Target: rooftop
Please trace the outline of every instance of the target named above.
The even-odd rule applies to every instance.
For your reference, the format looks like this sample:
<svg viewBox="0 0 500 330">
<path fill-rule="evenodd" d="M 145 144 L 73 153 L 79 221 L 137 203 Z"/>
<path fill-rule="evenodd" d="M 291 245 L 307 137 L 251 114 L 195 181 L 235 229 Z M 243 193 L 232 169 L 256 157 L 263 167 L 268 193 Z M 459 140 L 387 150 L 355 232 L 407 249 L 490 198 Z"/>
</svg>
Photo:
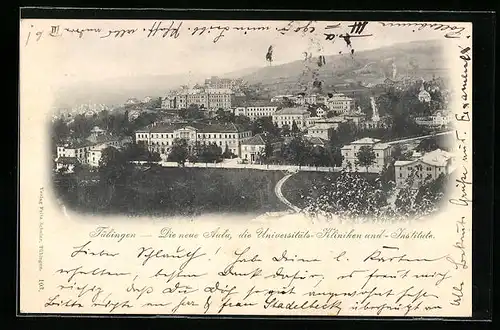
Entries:
<svg viewBox="0 0 500 330">
<path fill-rule="evenodd" d="M 430 165 L 439 166 L 445 166 L 452 157 L 450 153 L 440 149 L 437 149 L 433 151 L 425 154 L 420 158 L 423 162 Z"/>
<path fill-rule="evenodd" d="M 384 143 L 378 143 L 373 146 L 374 151 L 375 150 L 384 150 L 391 147 L 389 146 L 391 145 Z"/>
<path fill-rule="evenodd" d="M 445 151 L 438 149 L 434 150 L 434 151 L 427 153 L 418 159 L 405 161 L 396 161 L 394 166 L 403 166 L 415 163 L 420 161 L 426 164 L 434 166 L 442 167 L 447 165 L 449 160 L 453 157 L 451 154 Z"/>
<path fill-rule="evenodd" d="M 244 140 L 241 144 L 244 145 L 264 145 L 266 144 L 264 140 L 260 134 L 254 136 Z"/>
<path fill-rule="evenodd" d="M 349 144 L 375 144 L 381 141 L 380 139 L 376 139 L 367 137 L 352 142 Z"/>
<path fill-rule="evenodd" d="M 315 145 L 324 145 L 326 144 L 326 140 L 323 139 L 318 137 L 314 137 L 308 136 L 306 134 L 305 138 L 307 141 Z"/>
<path fill-rule="evenodd" d="M 242 132 L 246 130 L 240 125 L 232 123 L 225 124 L 219 123 L 208 124 L 204 123 L 161 123 L 152 126 L 141 129 L 136 131 L 136 133 L 172 133 L 177 130 L 187 127 L 191 127 L 201 133 L 233 133 Z"/>
<path fill-rule="evenodd" d="M 277 108 L 277 107 L 276 103 L 271 103 L 270 101 L 264 100 L 257 100 L 253 101 L 249 101 L 243 102 L 236 107 L 273 107 Z"/>
</svg>

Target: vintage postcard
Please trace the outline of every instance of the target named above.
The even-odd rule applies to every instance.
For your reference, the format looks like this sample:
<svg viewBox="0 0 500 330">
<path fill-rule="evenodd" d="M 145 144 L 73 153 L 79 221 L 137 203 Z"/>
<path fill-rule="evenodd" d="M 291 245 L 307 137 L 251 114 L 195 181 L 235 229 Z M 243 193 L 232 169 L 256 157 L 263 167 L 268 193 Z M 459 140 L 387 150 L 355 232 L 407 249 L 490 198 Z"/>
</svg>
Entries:
<svg viewBox="0 0 500 330">
<path fill-rule="evenodd" d="M 104 315 L 108 314 L 317 316 L 467 317 L 472 315 L 472 67 L 472 24 L 463 22 L 224 20 L 134 20 L 20 19 L 20 235 L 19 304 L 21 313 Z"/>
</svg>

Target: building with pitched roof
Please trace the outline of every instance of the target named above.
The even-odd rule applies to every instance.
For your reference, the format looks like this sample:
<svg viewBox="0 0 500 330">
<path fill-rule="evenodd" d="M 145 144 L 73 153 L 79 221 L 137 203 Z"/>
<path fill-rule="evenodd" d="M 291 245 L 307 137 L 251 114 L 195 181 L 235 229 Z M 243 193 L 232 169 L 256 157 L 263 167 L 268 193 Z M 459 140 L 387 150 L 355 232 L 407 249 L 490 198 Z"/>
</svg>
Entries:
<svg viewBox="0 0 500 330">
<path fill-rule="evenodd" d="M 375 155 L 375 160 L 373 164 L 368 167 L 368 172 L 379 173 L 383 170 L 384 166 L 390 165 L 391 157 L 391 153 L 392 149 L 389 144 L 381 143 L 381 140 L 373 138 L 367 137 L 351 142 L 350 144 L 346 145 L 341 148 L 341 153 L 343 157 L 343 167 L 348 168 L 349 166 L 354 169 L 357 159 L 358 161 L 358 153 L 362 147 L 369 147 L 374 151 Z"/>
<path fill-rule="evenodd" d="M 272 116 L 277 110 L 278 106 L 269 102 L 263 101 L 255 101 L 251 102 L 244 103 L 234 109 L 234 115 L 241 115 L 249 117 L 252 120 L 259 118 Z"/>
<path fill-rule="evenodd" d="M 328 109 L 337 113 L 349 113 L 354 112 L 356 108 L 355 105 L 355 100 L 341 93 L 336 93 L 334 94 L 330 94 L 325 100 L 325 104 L 328 108 Z"/>
<path fill-rule="evenodd" d="M 286 125 L 291 129 L 294 121 L 298 128 L 302 130 L 306 128 L 307 120 L 310 116 L 310 112 L 306 108 L 302 107 L 295 107 L 293 108 L 284 108 L 275 112 L 272 116 L 272 120 L 274 124 L 281 128 Z"/>
<path fill-rule="evenodd" d="M 442 174 L 446 175 L 451 173 L 454 169 L 453 164 L 453 155 L 450 153 L 440 149 L 433 150 L 412 160 L 396 161 L 394 165 L 395 169 L 396 188 L 403 188 L 407 183 L 411 184 L 411 187 L 416 189 L 422 186 L 427 180 L 435 180 Z"/>
<path fill-rule="evenodd" d="M 232 123 L 225 124 L 221 123 L 156 123 L 143 129 L 135 131 L 135 139 L 136 143 L 145 145 L 150 151 L 157 152 L 161 154 L 168 154 L 173 146 L 175 139 L 185 139 L 188 143 L 189 152 L 194 150 L 194 146 L 198 144 L 202 145 L 215 144 L 223 150 L 228 147 L 229 151 L 236 155 L 241 156 L 240 146 L 243 139 L 251 137 L 251 132 L 239 125 Z"/>
<path fill-rule="evenodd" d="M 98 159 L 96 152 L 92 158 L 92 150 L 102 150 L 108 147 L 120 148 L 128 139 L 109 135 L 95 135 L 91 134 L 86 140 L 73 140 L 63 144 L 56 146 L 57 153 L 56 164 L 60 159 L 69 158 L 75 158 L 79 163 L 97 167 L 99 164 L 100 154 Z"/>
<path fill-rule="evenodd" d="M 241 158 L 248 161 L 250 163 L 254 163 L 258 161 L 265 150 L 266 143 L 264 139 L 261 134 L 259 134 L 252 137 L 245 139 L 241 142 Z"/>
<path fill-rule="evenodd" d="M 311 137 L 315 137 L 320 138 L 326 140 L 330 140 L 334 130 L 336 129 L 334 123 L 316 123 L 315 125 L 307 128 L 307 132 L 306 136 Z"/>
</svg>

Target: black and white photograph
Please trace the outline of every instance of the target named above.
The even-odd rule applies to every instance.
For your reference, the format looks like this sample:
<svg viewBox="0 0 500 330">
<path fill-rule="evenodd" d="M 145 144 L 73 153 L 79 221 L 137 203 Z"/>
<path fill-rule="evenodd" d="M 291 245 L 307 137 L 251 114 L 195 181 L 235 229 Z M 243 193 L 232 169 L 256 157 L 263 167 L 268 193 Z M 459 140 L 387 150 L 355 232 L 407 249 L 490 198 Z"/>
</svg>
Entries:
<svg viewBox="0 0 500 330">
<path fill-rule="evenodd" d="M 82 18 L 41 18 L 58 10 L 29 11 L 20 23 L 20 215 L 20 313 L 108 315 L 151 315 L 331 317 L 468 317 L 473 311 L 472 252 L 472 22 L 384 21 L 339 20 L 311 12 L 279 17 L 268 11 L 255 20 L 250 13 L 220 13 L 219 19 L 208 19 L 201 10 L 190 13 L 156 10 L 81 10 Z"/>
<path fill-rule="evenodd" d="M 63 49 L 59 65 L 64 75 L 62 87 L 55 90 L 50 130 L 53 186 L 58 199 L 67 210 L 85 214 L 172 217 L 197 217 L 209 214 L 234 214 L 251 218 L 293 213 L 300 213 L 333 221 L 356 219 L 396 220 L 426 217 L 439 211 L 453 177 L 456 139 L 452 124 L 454 91 L 450 85 L 451 64 L 447 59 L 445 33 L 409 27 L 392 30 L 378 22 L 255 21 L 148 21 L 144 32 L 133 26 L 122 30 L 96 29 L 80 30 L 69 25 L 52 27 L 52 34 L 71 35 L 86 46 Z M 142 32 L 150 41 L 127 39 L 127 35 Z M 459 34 L 460 30 L 449 30 L 447 34 Z"/>
</svg>

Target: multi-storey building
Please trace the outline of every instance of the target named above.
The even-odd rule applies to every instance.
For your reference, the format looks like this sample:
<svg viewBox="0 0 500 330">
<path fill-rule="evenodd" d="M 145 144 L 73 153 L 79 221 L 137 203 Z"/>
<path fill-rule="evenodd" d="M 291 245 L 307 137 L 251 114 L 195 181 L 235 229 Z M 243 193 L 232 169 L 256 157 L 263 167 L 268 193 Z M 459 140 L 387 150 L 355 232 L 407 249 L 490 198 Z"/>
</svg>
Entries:
<svg viewBox="0 0 500 330">
<path fill-rule="evenodd" d="M 252 120 L 259 118 L 272 116 L 277 110 L 277 105 L 271 103 L 254 101 L 256 102 L 247 103 L 237 107 L 233 110 L 235 115 L 241 115 L 249 117 Z"/>
<path fill-rule="evenodd" d="M 415 121 L 418 125 L 434 127 L 446 127 L 451 122 L 452 118 L 451 113 L 447 111 L 437 111 L 437 112 L 430 116 L 424 117 L 419 117 L 415 118 Z"/>
<path fill-rule="evenodd" d="M 412 188 L 417 189 L 430 180 L 435 180 L 442 174 L 447 175 L 453 171 L 453 155 L 445 151 L 438 149 L 412 160 L 400 161 L 396 161 L 394 165 L 395 169 L 396 188 L 401 188 L 408 184 Z"/>
<path fill-rule="evenodd" d="M 254 163 L 260 159 L 265 151 L 265 145 L 266 145 L 265 141 L 260 134 L 251 137 L 246 139 L 241 142 L 241 158 L 251 163 Z"/>
<path fill-rule="evenodd" d="M 231 89 L 199 88 L 188 89 L 184 88 L 178 92 L 171 95 L 167 96 L 162 99 L 162 108 L 167 109 L 184 109 L 191 105 L 196 105 L 201 108 L 208 109 L 216 109 L 220 108 L 227 109 L 231 108 L 233 101 L 234 93 Z"/>
<path fill-rule="evenodd" d="M 244 129 L 240 126 L 232 123 L 226 124 L 177 123 L 167 124 L 160 123 L 144 129 L 135 131 L 135 139 L 136 143 L 146 145 L 150 151 L 157 152 L 161 154 L 168 154 L 174 144 L 174 139 L 186 139 L 188 146 L 190 152 L 194 151 L 197 144 L 202 145 L 215 144 L 225 151 L 226 145 L 230 152 L 241 157 L 241 152 L 240 148 L 242 140 L 251 136 L 251 131 Z"/>
<path fill-rule="evenodd" d="M 74 141 L 61 145 L 57 145 L 57 155 L 56 162 L 62 158 L 73 158 L 81 164 L 87 164 L 95 167 L 99 166 L 99 162 L 101 153 L 95 151 L 101 151 L 108 147 L 114 147 L 118 148 L 122 146 L 123 140 L 116 137 L 103 135 L 95 137 L 90 136 L 88 140 Z"/>
<path fill-rule="evenodd" d="M 286 100 L 291 100 L 289 99 L 293 98 L 293 95 L 289 94 L 290 95 L 277 95 L 273 97 L 272 97 L 270 101 L 273 103 L 277 103 L 282 102 Z"/>
<path fill-rule="evenodd" d="M 234 94 L 231 89 L 226 88 L 224 89 L 218 88 L 220 89 L 211 89 L 213 88 L 205 90 L 208 98 L 207 108 L 212 109 L 217 109 L 221 108 L 223 109 L 227 109 L 231 108 L 232 103 L 232 99 Z"/>
<path fill-rule="evenodd" d="M 381 143 L 379 139 L 369 138 L 364 138 L 359 140 L 354 141 L 347 145 L 341 148 L 341 152 L 343 159 L 342 166 L 345 168 L 351 167 L 351 169 L 355 169 L 358 158 L 358 153 L 362 147 L 367 147 L 373 150 L 375 154 L 375 159 L 373 164 L 368 167 L 368 172 L 372 172 L 379 173 L 383 170 L 384 166 L 390 165 L 391 157 L 391 152 L 392 148 L 389 144 Z M 359 166 L 359 170 L 363 170 L 367 167 L 363 166 Z"/>
<path fill-rule="evenodd" d="M 236 85 L 236 81 L 226 78 L 220 78 L 216 76 L 212 76 L 211 78 L 205 79 L 205 87 L 209 88 L 218 89 L 231 89 Z"/>
<path fill-rule="evenodd" d="M 291 129 L 294 121 L 298 128 L 302 130 L 306 128 L 307 124 L 307 120 L 310 116 L 309 112 L 306 108 L 302 107 L 295 108 L 284 108 L 275 112 L 272 116 L 272 120 L 274 124 L 281 128 L 286 125 Z"/>
<path fill-rule="evenodd" d="M 326 140 L 330 140 L 334 130 L 336 129 L 334 125 L 329 123 L 318 123 L 313 126 L 307 128 L 307 136 L 313 137 L 317 137 Z"/>
</svg>

